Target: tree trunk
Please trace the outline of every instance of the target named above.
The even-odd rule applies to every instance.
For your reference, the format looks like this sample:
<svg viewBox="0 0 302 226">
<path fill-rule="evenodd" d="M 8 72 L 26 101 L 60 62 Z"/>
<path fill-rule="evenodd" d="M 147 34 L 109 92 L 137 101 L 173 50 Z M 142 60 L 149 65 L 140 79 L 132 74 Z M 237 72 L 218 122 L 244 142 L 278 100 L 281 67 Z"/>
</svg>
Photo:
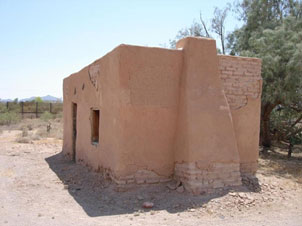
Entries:
<svg viewBox="0 0 302 226">
<path fill-rule="evenodd" d="M 260 139 L 261 143 L 264 147 L 264 151 L 265 150 L 271 146 L 271 142 L 270 125 L 270 115 L 272 111 L 279 103 L 274 104 L 270 103 L 266 103 L 262 105 L 261 114 L 261 128 Z"/>
<path fill-rule="evenodd" d="M 288 158 L 291 158 L 293 145 L 290 143 L 289 145 L 288 154 Z"/>
<path fill-rule="evenodd" d="M 270 127 L 270 120 L 269 116 L 267 116 L 263 118 L 262 123 L 262 137 L 261 142 L 262 140 L 262 144 L 265 148 L 269 148 L 271 145 Z"/>
</svg>

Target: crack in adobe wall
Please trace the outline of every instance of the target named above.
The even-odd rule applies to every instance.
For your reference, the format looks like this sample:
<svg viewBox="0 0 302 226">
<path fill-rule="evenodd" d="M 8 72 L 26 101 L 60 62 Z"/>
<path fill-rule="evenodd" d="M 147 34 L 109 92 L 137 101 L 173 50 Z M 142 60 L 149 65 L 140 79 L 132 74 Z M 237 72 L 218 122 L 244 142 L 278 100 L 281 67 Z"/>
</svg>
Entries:
<svg viewBox="0 0 302 226">
<path fill-rule="evenodd" d="M 88 70 L 88 73 L 89 79 L 92 84 L 96 89 L 98 92 L 98 81 L 99 71 L 100 69 L 98 64 L 94 65 L 91 65 Z"/>
</svg>

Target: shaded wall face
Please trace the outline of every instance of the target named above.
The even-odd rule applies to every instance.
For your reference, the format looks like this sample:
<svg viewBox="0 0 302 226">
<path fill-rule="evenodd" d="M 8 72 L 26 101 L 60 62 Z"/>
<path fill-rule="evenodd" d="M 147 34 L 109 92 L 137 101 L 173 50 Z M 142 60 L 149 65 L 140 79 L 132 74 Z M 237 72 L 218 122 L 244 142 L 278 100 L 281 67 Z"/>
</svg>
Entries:
<svg viewBox="0 0 302 226">
<path fill-rule="evenodd" d="M 118 59 L 119 55 L 117 51 L 113 51 L 106 56 L 65 79 L 64 80 L 64 133 L 63 152 L 72 156 L 72 128 L 73 124 L 72 119 L 72 107 L 73 103 L 77 104 L 77 117 L 76 154 L 76 161 L 87 164 L 95 169 L 104 168 L 113 171 L 117 168 L 119 163 L 117 150 L 119 150 L 119 129 L 117 124 L 119 99 L 117 94 L 118 80 Z M 92 142 L 92 110 L 99 110 L 99 143 L 97 144 Z"/>
<path fill-rule="evenodd" d="M 220 76 L 223 83 L 225 93 L 231 110 L 236 138 L 239 153 L 242 172 L 246 171 L 252 173 L 256 171 L 257 167 L 257 162 L 259 150 L 260 117 L 262 81 L 261 76 L 261 61 L 260 59 L 225 56 L 219 55 L 219 64 Z"/>
<path fill-rule="evenodd" d="M 173 174 L 174 166 L 174 151 L 173 146 L 174 142 L 178 109 L 179 85 L 179 81 L 182 65 L 182 55 L 181 51 L 155 48 L 147 48 L 131 46 L 121 46 L 120 77 L 120 97 L 121 101 L 119 117 L 119 123 L 121 126 L 121 167 L 117 173 L 121 177 L 128 174 L 132 175 L 141 169 L 151 172 L 163 177 L 168 177 Z"/>
</svg>

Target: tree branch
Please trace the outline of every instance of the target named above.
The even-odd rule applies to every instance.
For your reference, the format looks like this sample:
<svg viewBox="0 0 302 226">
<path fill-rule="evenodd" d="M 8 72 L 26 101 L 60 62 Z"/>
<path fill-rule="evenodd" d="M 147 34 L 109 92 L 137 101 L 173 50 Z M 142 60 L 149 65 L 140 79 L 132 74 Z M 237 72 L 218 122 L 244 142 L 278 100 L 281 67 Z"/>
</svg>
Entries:
<svg viewBox="0 0 302 226">
<path fill-rule="evenodd" d="M 203 27 L 206 33 L 206 37 L 210 38 L 210 35 L 207 28 L 205 23 L 203 19 L 202 20 L 202 15 L 200 11 L 200 20 Z"/>
</svg>

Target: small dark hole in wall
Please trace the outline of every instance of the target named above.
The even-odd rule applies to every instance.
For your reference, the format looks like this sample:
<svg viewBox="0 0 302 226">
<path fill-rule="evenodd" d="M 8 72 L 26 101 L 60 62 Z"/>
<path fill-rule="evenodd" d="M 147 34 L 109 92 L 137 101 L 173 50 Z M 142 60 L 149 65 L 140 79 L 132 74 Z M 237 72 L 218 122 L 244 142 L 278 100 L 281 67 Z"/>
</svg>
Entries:
<svg viewBox="0 0 302 226">
<path fill-rule="evenodd" d="M 85 83 L 83 83 L 82 86 L 82 90 L 86 89 L 85 88 Z"/>
<path fill-rule="evenodd" d="M 76 95 L 76 91 L 77 92 L 75 87 L 74 90 L 74 95 Z"/>
<path fill-rule="evenodd" d="M 101 111 L 97 110 L 92 110 L 92 121 L 91 130 L 92 128 L 91 138 L 92 144 L 98 144 L 99 142 L 99 119 L 100 115 L 99 112 Z"/>
</svg>

